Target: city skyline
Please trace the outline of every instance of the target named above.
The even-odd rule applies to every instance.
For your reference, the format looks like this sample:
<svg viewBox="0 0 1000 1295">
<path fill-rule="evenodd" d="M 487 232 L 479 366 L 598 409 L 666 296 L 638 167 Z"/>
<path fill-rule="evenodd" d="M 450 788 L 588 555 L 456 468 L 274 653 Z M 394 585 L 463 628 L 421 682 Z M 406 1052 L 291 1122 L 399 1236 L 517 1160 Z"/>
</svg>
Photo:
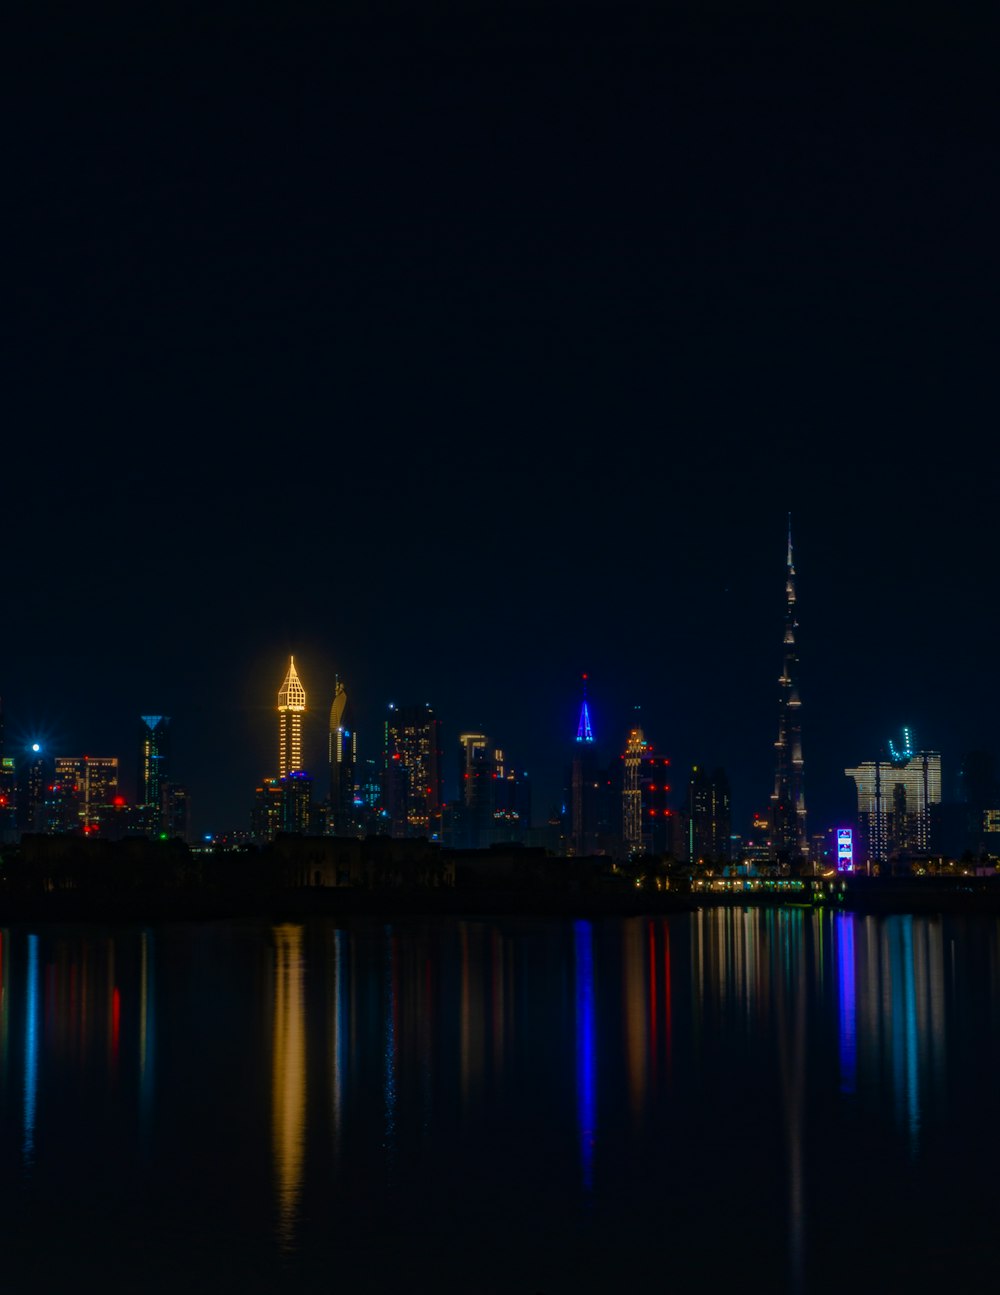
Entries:
<svg viewBox="0 0 1000 1295">
<path fill-rule="evenodd" d="M 621 756 L 628 765 L 628 752 L 646 745 L 642 723 L 646 713 L 640 705 L 619 713 L 617 733 L 614 719 L 600 714 L 593 720 L 590 674 L 584 671 L 575 703 L 577 718 L 558 735 L 550 734 L 543 750 L 529 748 L 533 759 L 517 759 L 532 781 L 534 791 L 533 822 L 541 825 L 552 812 L 562 812 L 568 823 L 574 820 L 575 777 L 570 765 L 579 743 L 600 751 L 603 762 Z M 329 798 L 338 731 L 342 726 L 348 697 L 339 672 L 335 674 L 328 716 L 324 696 L 307 711 L 306 691 L 295 664 L 294 654 L 290 654 L 270 723 L 273 734 L 275 715 L 278 720 L 278 755 L 273 768 L 265 765 L 250 783 L 269 777 L 279 778 L 301 767 L 311 775 L 313 799 L 318 802 Z M 784 656 L 779 679 L 781 714 L 778 741 L 771 749 L 777 751 L 776 790 L 784 781 L 792 790 L 788 798 L 793 805 L 801 800 L 801 723 L 798 717 L 798 666 L 796 573 L 792 555 L 791 521 L 789 517 L 785 566 Z M 688 772 L 707 765 L 724 770 L 728 779 L 735 782 L 733 833 L 746 839 L 750 835 L 751 821 L 769 806 L 773 816 L 776 796 L 767 797 L 756 785 L 752 791 L 715 752 L 704 752 L 693 758 L 680 758 L 657 733 L 657 747 L 670 761 L 677 786 L 667 803 L 673 808 L 682 807 Z M 451 735 L 451 720 L 435 759 L 440 803 L 452 803 L 461 798 L 462 756 L 453 763 L 443 752 L 453 746 L 452 736 L 459 736 L 462 747 L 490 743 L 516 749 L 518 756 L 529 753 L 509 725 L 471 733 L 466 726 L 456 725 L 461 732 Z M 887 737 L 865 752 L 852 753 L 844 763 L 838 812 L 812 818 L 806 839 L 863 817 L 854 801 L 854 788 L 848 775 L 856 773 L 855 765 L 866 760 L 899 761 L 892 738 Z M 360 726 L 365 735 L 359 748 L 357 723 L 349 729 L 351 766 L 359 776 L 365 761 L 373 761 L 381 770 L 388 755 L 388 720 L 399 707 L 389 702 L 380 714 L 364 715 Z M 194 820 L 200 834 L 202 827 L 215 834 L 245 830 L 252 812 L 252 795 L 245 786 L 239 789 L 240 806 L 227 821 L 211 821 L 199 803 L 206 792 L 211 805 L 214 788 L 208 783 L 194 791 Z M 145 802 L 142 781 L 150 755 L 150 735 L 166 733 L 170 717 L 141 715 L 140 764 L 134 792 L 137 805 Z M 995 750 L 988 742 L 969 745 L 945 763 L 943 783 L 939 763 L 937 800 L 955 801 L 963 757 L 975 749 Z M 45 735 L 30 731 L 12 737 L 5 706 L 6 754 L 16 750 L 18 740 L 26 748 Z M 828 784 L 833 781 L 821 751 L 816 759 L 821 786 L 826 772 Z M 798 838 L 794 828 L 787 840 L 777 846 L 786 854 Z M 911 741 L 910 715 L 902 728 L 904 747 Z M 782 755 L 784 741 L 799 757 L 788 762 Z M 625 824 L 625 836 L 636 835 L 641 829 Z M 762 786 L 765 766 L 762 761 L 756 782 Z M 47 745 L 48 757 L 65 754 Z M 948 747 L 948 742 L 934 742 L 935 747 Z M 570 827 L 569 841 L 576 840 Z M 343 755 L 343 733 L 339 744 Z M 790 710 L 788 698 L 795 698 Z"/>
</svg>

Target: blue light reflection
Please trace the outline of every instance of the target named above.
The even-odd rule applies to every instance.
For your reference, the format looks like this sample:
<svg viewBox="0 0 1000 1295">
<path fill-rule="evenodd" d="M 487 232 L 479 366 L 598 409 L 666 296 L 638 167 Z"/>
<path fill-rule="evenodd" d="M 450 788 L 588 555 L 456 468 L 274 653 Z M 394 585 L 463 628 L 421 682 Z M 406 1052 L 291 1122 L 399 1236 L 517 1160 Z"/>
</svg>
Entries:
<svg viewBox="0 0 1000 1295">
<path fill-rule="evenodd" d="M 578 1122 L 582 1183 L 588 1193 L 593 1188 L 593 1161 L 596 1136 L 596 1075 L 595 1020 L 592 928 L 589 922 L 579 921 L 574 924 L 575 965 L 576 971 L 576 1066 Z"/>
</svg>

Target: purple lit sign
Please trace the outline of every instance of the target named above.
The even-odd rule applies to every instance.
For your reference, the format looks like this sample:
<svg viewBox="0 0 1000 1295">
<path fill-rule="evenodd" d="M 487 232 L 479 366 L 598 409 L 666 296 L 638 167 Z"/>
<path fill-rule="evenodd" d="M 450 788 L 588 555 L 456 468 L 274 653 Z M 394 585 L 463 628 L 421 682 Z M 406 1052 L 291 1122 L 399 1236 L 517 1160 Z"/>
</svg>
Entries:
<svg viewBox="0 0 1000 1295">
<path fill-rule="evenodd" d="M 843 872 L 850 872 L 854 871 L 853 848 L 853 830 L 849 828 L 837 828 L 837 870 Z"/>
</svg>

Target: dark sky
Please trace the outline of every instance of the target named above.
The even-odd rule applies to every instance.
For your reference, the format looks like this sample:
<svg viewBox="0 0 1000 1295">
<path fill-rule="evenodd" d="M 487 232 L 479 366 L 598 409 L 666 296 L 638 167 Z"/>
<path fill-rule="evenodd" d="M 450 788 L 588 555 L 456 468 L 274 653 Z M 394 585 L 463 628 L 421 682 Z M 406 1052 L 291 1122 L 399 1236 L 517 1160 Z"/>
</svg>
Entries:
<svg viewBox="0 0 1000 1295">
<path fill-rule="evenodd" d="M 291 649 L 321 724 L 339 670 L 355 701 L 364 754 L 374 755 L 386 702 L 431 701 L 444 723 L 447 756 L 463 726 L 489 731 L 533 774 L 539 816 L 556 797 L 585 669 L 598 736 L 617 751 L 636 703 L 650 740 L 676 763 L 724 764 L 733 780 L 737 827 L 770 793 L 781 649 L 785 515 L 793 510 L 799 578 L 807 801 L 814 831 L 850 811 L 844 764 L 873 757 L 904 722 L 946 757 L 946 780 L 969 747 L 998 748 L 997 581 L 997 13 L 994 5 L 931 7 L 593 0 L 428 4 L 361 1 L 336 4 L 27 5 L 7 36 L 2 528 L 5 563 L 0 681 L 10 745 L 41 732 L 63 753 L 120 754 L 129 782 L 138 713 L 173 715 L 176 775 L 190 783 L 201 831 L 245 824 L 256 779 L 274 770 L 274 699 Z"/>
</svg>

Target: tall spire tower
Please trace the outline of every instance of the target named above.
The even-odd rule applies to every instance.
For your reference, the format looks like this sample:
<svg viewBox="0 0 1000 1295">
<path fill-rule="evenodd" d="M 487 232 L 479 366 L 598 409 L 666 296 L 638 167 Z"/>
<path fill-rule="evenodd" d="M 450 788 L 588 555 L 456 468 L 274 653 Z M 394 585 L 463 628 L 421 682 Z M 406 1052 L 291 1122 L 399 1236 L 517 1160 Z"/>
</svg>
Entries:
<svg viewBox="0 0 1000 1295">
<path fill-rule="evenodd" d="M 587 698 L 587 676 L 585 672 L 582 676 L 583 688 L 583 693 L 581 709 L 576 738 L 575 742 L 593 744 L 594 740 L 590 719 Z"/>
<path fill-rule="evenodd" d="M 795 578 L 790 514 L 789 513 L 786 567 L 786 606 L 782 673 L 779 679 L 779 717 L 778 736 L 775 743 L 776 765 L 774 791 L 771 798 L 771 818 L 772 840 L 778 857 L 786 860 L 795 856 L 806 857 L 808 852 L 804 790 L 800 703 L 798 688 L 798 659 L 795 634 L 797 628 Z"/>
<path fill-rule="evenodd" d="M 284 777 L 293 772 L 301 770 L 303 766 L 302 751 L 302 718 L 306 708 L 306 695 L 294 665 L 294 657 L 290 656 L 288 672 L 278 694 L 279 730 L 279 777 Z"/>
</svg>

